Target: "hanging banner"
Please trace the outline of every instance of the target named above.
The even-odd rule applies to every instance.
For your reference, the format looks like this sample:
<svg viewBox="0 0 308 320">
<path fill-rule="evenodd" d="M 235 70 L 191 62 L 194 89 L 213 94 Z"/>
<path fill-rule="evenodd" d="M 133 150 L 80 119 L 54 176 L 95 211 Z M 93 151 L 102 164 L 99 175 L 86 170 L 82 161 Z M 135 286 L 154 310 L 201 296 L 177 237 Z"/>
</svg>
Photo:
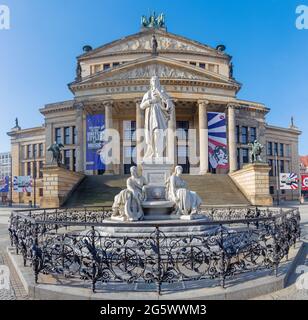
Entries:
<svg viewBox="0 0 308 320">
<path fill-rule="evenodd" d="M 298 188 L 298 175 L 295 173 L 280 173 L 280 189 L 283 190 L 297 190 Z"/>
<path fill-rule="evenodd" d="M 211 169 L 229 169 L 227 146 L 226 118 L 225 113 L 208 112 L 208 137 L 209 151 L 208 149 L 209 157 L 209 163 Z"/>
<path fill-rule="evenodd" d="M 16 192 L 23 193 L 28 192 L 32 192 L 32 189 L 33 181 L 31 177 L 32 176 L 14 176 L 13 181 L 13 190 Z"/>
<path fill-rule="evenodd" d="M 103 134 L 105 126 L 104 115 L 100 114 L 96 115 L 87 115 L 86 122 L 86 170 L 104 170 L 105 166 L 100 156 L 100 152 L 103 146 Z"/>
<path fill-rule="evenodd" d="M 0 193 L 5 193 L 9 192 L 9 177 L 7 176 L 3 178 L 0 178 Z"/>
<path fill-rule="evenodd" d="M 301 176 L 302 182 L 302 191 L 308 191 L 308 175 L 303 175 Z"/>
</svg>

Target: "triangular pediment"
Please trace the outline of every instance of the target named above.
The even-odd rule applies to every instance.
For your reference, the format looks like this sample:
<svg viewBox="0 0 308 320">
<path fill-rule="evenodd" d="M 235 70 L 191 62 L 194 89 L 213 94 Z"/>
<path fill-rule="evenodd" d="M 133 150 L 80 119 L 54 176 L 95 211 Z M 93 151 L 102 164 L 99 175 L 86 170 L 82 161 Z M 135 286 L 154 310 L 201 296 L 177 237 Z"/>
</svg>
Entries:
<svg viewBox="0 0 308 320">
<path fill-rule="evenodd" d="M 227 56 L 227 55 L 199 42 L 161 30 L 147 30 L 130 36 L 123 38 L 102 46 L 79 57 L 82 59 L 90 59 L 99 57 L 103 55 L 116 54 L 128 52 L 150 52 L 152 49 L 152 37 L 154 33 L 158 44 L 158 51 L 163 52 L 186 52 L 218 56 Z"/>
<path fill-rule="evenodd" d="M 149 57 L 136 60 L 130 63 L 127 63 L 115 68 L 100 72 L 79 82 L 78 85 L 95 83 L 112 81 L 150 79 L 154 75 L 158 75 L 161 79 L 178 80 L 195 80 L 227 84 L 238 85 L 238 83 L 223 76 L 207 70 L 199 68 L 183 62 L 159 56 L 149 56 Z"/>
</svg>

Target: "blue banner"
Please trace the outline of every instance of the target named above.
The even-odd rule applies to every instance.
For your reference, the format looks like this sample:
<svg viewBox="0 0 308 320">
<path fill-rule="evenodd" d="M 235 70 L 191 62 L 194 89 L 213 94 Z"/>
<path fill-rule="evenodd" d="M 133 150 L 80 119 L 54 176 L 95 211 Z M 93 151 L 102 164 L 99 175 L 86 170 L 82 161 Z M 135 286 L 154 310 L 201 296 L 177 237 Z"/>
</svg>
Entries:
<svg viewBox="0 0 308 320">
<path fill-rule="evenodd" d="M 0 192 L 3 193 L 1 192 L 5 193 L 9 192 L 9 177 L 7 176 L 3 178 L 0 178 Z"/>
<path fill-rule="evenodd" d="M 105 122 L 104 115 L 100 114 L 96 115 L 87 115 L 86 122 L 86 170 L 105 170 L 105 166 L 102 160 L 100 155 L 100 151 L 103 146 L 103 134 L 105 127 Z"/>
</svg>

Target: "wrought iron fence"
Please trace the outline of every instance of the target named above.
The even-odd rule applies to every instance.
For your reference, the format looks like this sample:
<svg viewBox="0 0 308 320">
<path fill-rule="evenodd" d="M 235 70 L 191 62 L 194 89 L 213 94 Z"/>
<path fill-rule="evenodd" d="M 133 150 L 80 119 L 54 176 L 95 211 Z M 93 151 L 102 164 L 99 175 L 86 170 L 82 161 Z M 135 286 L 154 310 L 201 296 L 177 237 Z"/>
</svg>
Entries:
<svg viewBox="0 0 308 320">
<path fill-rule="evenodd" d="M 279 264 L 288 254 L 290 247 L 295 244 L 300 235 L 300 214 L 297 208 L 287 209 L 246 207 L 236 208 L 203 208 L 203 212 L 212 221 L 169 221 L 157 223 L 151 221 L 122 223 L 106 220 L 112 214 L 109 207 L 83 209 L 43 209 L 16 211 L 12 212 L 9 229 L 11 243 L 16 249 L 16 254 L 22 254 L 25 266 L 32 266 L 36 283 L 40 274 L 49 274 L 63 276 L 68 279 L 80 279 L 90 282 L 94 293 L 98 285 L 112 282 L 117 283 L 155 283 L 159 294 L 164 283 L 209 279 L 219 281 L 223 287 L 228 280 L 244 273 L 268 269 L 277 273 Z M 128 232 L 123 235 L 110 235 L 107 231 L 110 227 L 130 230 L 134 229 L 135 233 Z M 187 228 L 187 233 L 183 232 L 167 232 L 171 228 Z M 202 232 L 197 233 L 188 231 L 191 227 L 202 227 Z M 141 232 L 145 228 L 149 231 L 144 236 Z"/>
</svg>

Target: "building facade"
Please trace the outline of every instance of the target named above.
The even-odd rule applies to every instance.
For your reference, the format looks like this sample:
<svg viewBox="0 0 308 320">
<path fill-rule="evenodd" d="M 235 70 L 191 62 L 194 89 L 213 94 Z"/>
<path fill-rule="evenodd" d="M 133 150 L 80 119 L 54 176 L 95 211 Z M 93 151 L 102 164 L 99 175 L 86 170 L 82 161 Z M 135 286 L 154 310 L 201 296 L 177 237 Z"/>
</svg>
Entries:
<svg viewBox="0 0 308 320">
<path fill-rule="evenodd" d="M 12 140 L 13 175 L 33 173 L 33 165 L 37 165 L 37 173 L 45 163 L 51 163 L 51 155 L 46 149 L 55 141 L 63 144 L 63 162 L 67 169 L 84 173 L 88 175 L 105 174 L 123 175 L 128 173 L 131 165 L 140 163 L 140 154 L 137 150 L 141 137 L 133 133 L 137 129 L 142 129 L 144 124 L 144 112 L 139 108 L 143 94 L 148 90 L 150 78 L 154 75 L 159 76 L 162 86 L 175 102 L 175 116 L 168 121 L 171 130 L 179 129 L 185 133 L 192 129 L 195 135 L 183 134 L 177 137 L 172 147 L 174 154 L 174 164 L 181 164 L 184 168 L 185 173 L 198 175 L 209 174 L 224 174 L 238 170 L 249 161 L 249 143 L 258 140 L 265 147 L 263 157 L 271 167 L 271 193 L 276 185 L 275 152 L 277 152 L 279 170 L 287 172 L 291 170 L 299 174 L 298 139 L 300 132 L 296 127 L 280 128 L 266 124 L 266 116 L 271 110 L 261 103 L 238 99 L 237 95 L 242 85 L 234 79 L 232 59 L 221 45 L 214 48 L 169 32 L 163 27 L 142 27 L 140 32 L 93 49 L 89 46 L 84 46 L 84 53 L 77 58 L 76 79 L 68 86 L 74 96 L 73 100 L 44 105 L 40 110 L 45 120 L 44 127 L 21 130 L 12 130 L 9 134 Z M 111 164 L 103 170 L 89 169 L 87 157 L 87 119 L 88 115 L 104 115 L 104 129 L 116 129 L 120 137 L 120 161 Z M 228 167 L 213 168 L 209 160 L 209 149 L 211 142 L 209 135 L 209 116 L 212 113 L 225 115 L 226 145 L 228 156 Z M 43 186 L 38 184 L 39 195 L 43 195 Z M 33 162 L 33 152 L 38 152 L 38 158 Z M 195 154 L 197 161 L 191 161 L 190 154 Z M 30 197 L 23 197 L 26 202 Z"/>
</svg>

